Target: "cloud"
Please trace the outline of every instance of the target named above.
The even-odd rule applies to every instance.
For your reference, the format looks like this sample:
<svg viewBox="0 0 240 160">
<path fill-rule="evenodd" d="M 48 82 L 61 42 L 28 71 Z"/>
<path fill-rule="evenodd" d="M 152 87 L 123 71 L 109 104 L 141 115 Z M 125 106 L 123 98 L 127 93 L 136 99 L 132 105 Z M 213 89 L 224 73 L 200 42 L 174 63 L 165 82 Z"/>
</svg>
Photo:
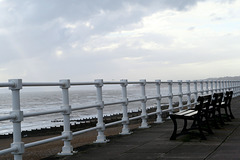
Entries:
<svg viewBox="0 0 240 160">
<path fill-rule="evenodd" d="M 186 64 L 196 65 L 200 62 L 209 63 L 213 63 L 212 59 L 219 60 L 226 58 L 226 53 L 229 58 L 238 57 L 239 46 L 238 44 L 240 35 L 239 28 L 239 2 L 235 1 L 223 1 L 185 0 L 139 1 L 135 0 L 131 1 L 125 0 L 116 1 L 104 0 L 83 1 L 73 0 L 68 1 L 46 0 L 39 1 L 29 0 L 22 2 L 16 0 L 10 1 L 0 0 L 0 48 L 1 58 L 0 69 L 5 81 L 9 77 L 21 77 L 27 80 L 37 80 L 41 79 L 52 80 L 67 77 L 79 80 L 91 80 L 97 78 L 120 79 L 123 77 L 137 79 L 144 75 L 154 78 L 156 70 L 158 75 L 170 73 L 169 78 L 174 78 L 174 67 L 178 68 Z"/>
</svg>

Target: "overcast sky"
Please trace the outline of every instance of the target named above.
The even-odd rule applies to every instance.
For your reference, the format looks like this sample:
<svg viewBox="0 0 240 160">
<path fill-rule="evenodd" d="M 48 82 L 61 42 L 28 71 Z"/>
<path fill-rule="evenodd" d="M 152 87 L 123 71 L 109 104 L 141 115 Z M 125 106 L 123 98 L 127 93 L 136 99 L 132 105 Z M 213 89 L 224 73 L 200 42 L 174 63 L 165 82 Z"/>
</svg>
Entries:
<svg viewBox="0 0 240 160">
<path fill-rule="evenodd" d="M 91 81 L 95 79 L 114 80 L 126 79 L 133 80 L 145 79 L 150 80 L 160 79 L 165 80 L 191 80 L 227 76 L 239 76 L 240 70 L 240 0 L 0 0 L 0 81 L 4 82 L 12 78 L 20 78 L 26 81 L 56 81 L 69 78 L 73 81 Z"/>
</svg>

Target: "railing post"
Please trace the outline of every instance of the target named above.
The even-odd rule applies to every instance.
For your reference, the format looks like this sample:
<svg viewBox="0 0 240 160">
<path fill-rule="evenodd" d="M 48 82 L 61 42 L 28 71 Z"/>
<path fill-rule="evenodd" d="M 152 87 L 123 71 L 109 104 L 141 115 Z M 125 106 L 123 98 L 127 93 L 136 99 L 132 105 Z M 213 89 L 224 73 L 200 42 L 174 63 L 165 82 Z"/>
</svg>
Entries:
<svg viewBox="0 0 240 160">
<path fill-rule="evenodd" d="M 197 80 L 195 80 L 194 83 L 194 104 L 197 105 L 198 93 L 197 84 Z"/>
<path fill-rule="evenodd" d="M 16 151 L 11 153 L 14 155 L 14 160 L 22 160 L 22 155 L 24 152 L 24 143 L 22 142 L 21 135 L 21 121 L 23 121 L 23 111 L 21 111 L 20 104 L 20 91 L 22 88 L 22 79 L 10 79 L 9 82 L 11 82 L 15 84 L 13 87 L 9 87 L 9 88 L 12 92 L 12 110 L 10 113 L 10 114 L 16 116 L 14 117 L 16 118 L 11 120 L 13 124 L 13 143 L 11 144 L 11 148 L 16 148 Z"/>
<path fill-rule="evenodd" d="M 141 116 L 142 122 L 140 127 L 138 128 L 148 128 L 150 127 L 147 122 L 147 119 L 148 115 L 147 117 L 146 104 L 147 100 L 145 88 L 146 84 L 146 80 L 144 79 L 139 81 L 142 83 L 140 83 L 141 87 L 141 91 L 142 101 L 141 99 L 142 111 Z"/>
<path fill-rule="evenodd" d="M 127 135 L 131 134 L 131 133 L 128 126 L 129 122 L 128 111 L 128 107 L 127 107 L 128 105 L 127 90 L 128 81 L 125 79 L 123 79 L 120 81 L 124 83 L 121 83 L 122 91 L 123 102 L 124 101 L 122 104 L 123 114 L 122 121 L 123 121 L 122 123 L 123 125 L 122 132 L 119 134 L 123 135 Z"/>
<path fill-rule="evenodd" d="M 205 90 L 206 94 L 209 94 L 209 86 L 208 85 L 209 81 L 207 80 L 205 81 L 206 87 L 206 92 Z"/>
<path fill-rule="evenodd" d="M 218 82 L 217 80 L 214 81 L 215 85 L 215 91 L 217 94 L 218 90 L 218 84 L 217 86 Z"/>
<path fill-rule="evenodd" d="M 228 90 L 227 81 L 226 79 L 224 82 L 224 86 L 225 92 Z"/>
<path fill-rule="evenodd" d="M 169 114 L 172 114 L 173 112 L 173 100 L 172 85 L 173 81 L 171 80 L 166 81 L 168 82 L 168 88 L 169 92 L 168 95 L 169 105 L 168 110 L 169 108 Z M 170 118 L 169 116 L 168 118 Z"/>
<path fill-rule="evenodd" d="M 191 107 L 191 95 L 190 84 L 190 80 L 185 81 L 187 82 L 187 101 L 188 109 L 192 108 Z"/>
<path fill-rule="evenodd" d="M 157 103 L 157 111 L 156 109 L 157 114 L 157 118 L 155 122 L 153 123 L 163 123 L 162 116 L 161 101 L 161 89 L 160 91 L 161 80 L 156 80 L 155 83 L 156 81 L 156 86 L 157 94 L 158 98 L 156 99 Z"/>
<path fill-rule="evenodd" d="M 63 139 L 64 143 L 64 146 L 62 148 L 62 152 L 58 153 L 58 155 L 73 155 L 73 148 L 71 144 L 72 137 L 72 133 L 70 127 L 70 122 L 71 106 L 69 104 L 69 96 L 70 80 L 66 79 L 64 80 L 60 80 L 60 82 L 64 84 L 59 87 L 62 89 L 62 93 L 63 105 L 61 108 L 65 110 L 63 112 L 64 127 L 64 131 L 62 133 L 63 136 L 65 136 L 67 137 Z"/>
<path fill-rule="evenodd" d="M 236 95 L 236 81 L 233 81 L 233 97 L 237 96 Z"/>
<path fill-rule="evenodd" d="M 179 107 L 178 105 L 180 112 L 183 108 L 183 101 L 182 103 L 183 99 L 182 101 L 183 94 L 182 89 L 182 80 L 178 80 L 179 94 L 178 92 L 179 102 Z"/>
<path fill-rule="evenodd" d="M 228 80 L 227 83 L 227 89 L 229 92 L 231 87 L 230 84 L 230 80 Z"/>
<path fill-rule="evenodd" d="M 98 109 L 97 107 L 98 116 L 98 120 L 97 124 L 98 130 L 97 128 L 98 133 L 97 140 L 96 139 L 95 143 L 105 143 L 109 141 L 108 139 L 107 141 L 105 134 L 104 136 L 105 127 L 105 123 L 103 121 L 103 114 L 104 102 L 102 98 L 102 91 L 103 81 L 102 79 L 98 79 L 96 80 L 95 81 L 96 84 L 95 84 L 97 91 L 97 102 L 99 105 Z"/>
<path fill-rule="evenodd" d="M 212 96 L 214 93 L 213 84 L 213 80 L 210 81 L 211 91 Z"/>
<path fill-rule="evenodd" d="M 225 92 L 224 80 L 221 81 L 222 85 L 221 84 L 222 87 L 222 92 Z"/>
<path fill-rule="evenodd" d="M 203 84 L 203 80 L 201 80 L 200 83 L 200 92 L 202 96 L 204 93 Z"/>
<path fill-rule="evenodd" d="M 221 81 L 219 79 L 218 83 L 219 87 L 219 92 L 223 91 L 222 90 Z"/>
</svg>

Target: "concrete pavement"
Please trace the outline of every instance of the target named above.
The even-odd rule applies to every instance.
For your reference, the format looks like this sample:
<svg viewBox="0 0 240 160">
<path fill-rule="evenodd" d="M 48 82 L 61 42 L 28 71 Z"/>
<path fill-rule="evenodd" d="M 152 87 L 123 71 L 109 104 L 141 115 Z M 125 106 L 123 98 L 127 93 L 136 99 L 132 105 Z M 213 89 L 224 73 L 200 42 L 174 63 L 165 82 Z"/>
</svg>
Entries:
<svg viewBox="0 0 240 160">
<path fill-rule="evenodd" d="M 72 156 L 56 157 L 49 157 L 45 159 L 52 160 L 99 160 L 160 160 L 168 159 L 166 160 L 205 159 L 209 160 L 218 159 L 218 160 L 225 159 L 240 159 L 240 97 L 232 99 L 232 108 L 235 118 L 232 122 L 228 122 L 220 129 L 213 129 L 214 134 L 210 135 L 206 134 L 207 140 L 200 140 L 197 134 L 187 135 L 182 136 L 173 141 L 169 140 L 173 129 L 173 124 L 171 120 L 169 120 L 162 124 L 152 124 L 152 127 L 148 129 L 138 129 L 134 130 L 133 134 L 125 136 L 120 136 L 120 135 L 109 137 L 110 142 L 105 144 L 92 144 L 76 148 L 78 152 Z"/>
</svg>

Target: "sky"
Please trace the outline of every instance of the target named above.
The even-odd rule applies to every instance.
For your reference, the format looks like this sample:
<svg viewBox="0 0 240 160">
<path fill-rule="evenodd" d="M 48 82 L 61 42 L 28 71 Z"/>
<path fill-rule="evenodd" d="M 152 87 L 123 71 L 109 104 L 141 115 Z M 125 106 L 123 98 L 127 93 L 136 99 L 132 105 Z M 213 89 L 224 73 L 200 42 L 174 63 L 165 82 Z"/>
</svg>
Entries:
<svg viewBox="0 0 240 160">
<path fill-rule="evenodd" d="M 240 0 L 116 0 L 25 0 L 0 0 L 0 82 L 5 82 L 9 79 L 23 79 L 23 81 L 58 81 L 62 79 L 71 79 L 71 81 L 93 81 L 98 78 L 107 81 L 125 79 L 137 81 L 141 79 L 154 80 L 158 79 L 165 80 L 195 80 L 215 77 L 234 76 L 239 76 L 240 68 Z"/>
</svg>

